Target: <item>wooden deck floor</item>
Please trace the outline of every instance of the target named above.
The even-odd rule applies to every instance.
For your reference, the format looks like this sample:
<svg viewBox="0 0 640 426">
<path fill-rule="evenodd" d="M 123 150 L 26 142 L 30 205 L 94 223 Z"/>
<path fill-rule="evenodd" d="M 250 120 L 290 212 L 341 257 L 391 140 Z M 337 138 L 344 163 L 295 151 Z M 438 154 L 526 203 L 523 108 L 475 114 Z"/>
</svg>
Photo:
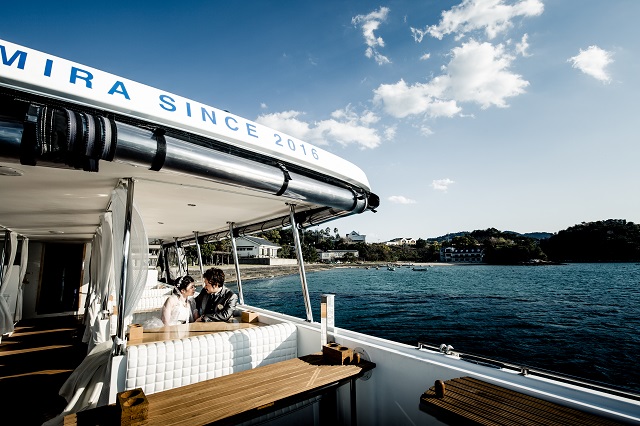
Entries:
<svg viewBox="0 0 640 426">
<path fill-rule="evenodd" d="M 445 396 L 438 396 L 434 386 L 424 392 L 420 399 L 420 408 L 426 412 L 430 413 L 448 424 L 464 426 L 530 426 L 534 425 L 557 426 L 621 426 L 623 423 L 565 406 L 560 405 L 511 390 L 470 377 L 463 377 L 445 381 Z"/>
<path fill-rule="evenodd" d="M 81 340 L 84 327 L 76 317 L 50 317 L 31 320 L 23 320 L 18 323 L 12 336 L 3 336 L 0 346 L 0 394 L 3 398 L 2 409 L 6 416 L 8 407 L 17 417 L 14 423 L 23 426 L 39 425 L 61 413 L 66 405 L 66 401 L 58 393 L 62 385 L 86 355 L 87 347 Z"/>
</svg>

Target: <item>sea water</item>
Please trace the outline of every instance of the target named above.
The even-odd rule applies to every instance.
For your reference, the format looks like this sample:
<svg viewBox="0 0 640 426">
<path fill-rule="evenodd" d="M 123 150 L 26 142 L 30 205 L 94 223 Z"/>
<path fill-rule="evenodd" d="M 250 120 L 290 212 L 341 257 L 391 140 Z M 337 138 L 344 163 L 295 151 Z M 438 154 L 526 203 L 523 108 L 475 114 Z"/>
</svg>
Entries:
<svg viewBox="0 0 640 426">
<path fill-rule="evenodd" d="M 444 343 L 459 351 L 483 356 L 532 368 L 539 368 L 598 382 L 640 393 L 640 263 L 607 263 L 539 266 L 439 265 L 417 272 L 406 266 L 390 271 L 384 266 L 378 268 L 350 267 L 307 273 L 307 279 L 314 320 L 320 322 L 319 309 L 322 294 L 335 294 L 335 326 L 411 345 L 422 342 L 437 346 Z M 272 310 L 301 318 L 307 318 L 298 275 L 242 282 L 245 304 Z"/>
</svg>

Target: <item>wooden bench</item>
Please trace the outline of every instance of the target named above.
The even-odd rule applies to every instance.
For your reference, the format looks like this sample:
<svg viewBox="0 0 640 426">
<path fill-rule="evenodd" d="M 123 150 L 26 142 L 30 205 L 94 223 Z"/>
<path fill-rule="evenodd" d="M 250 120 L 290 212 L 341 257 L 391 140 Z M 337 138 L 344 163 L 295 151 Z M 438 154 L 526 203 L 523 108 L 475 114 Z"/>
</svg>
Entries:
<svg viewBox="0 0 640 426">
<path fill-rule="evenodd" d="M 506 426 L 529 425 L 579 425 L 583 426 L 592 425 L 619 425 L 624 424 L 606 418 L 527 395 L 470 377 L 463 377 L 444 381 L 444 396 L 436 396 L 436 385 L 424 392 L 420 398 L 420 409 L 451 425 L 501 425 Z"/>
<path fill-rule="evenodd" d="M 329 392 L 346 383 L 351 383 L 351 408 L 355 409 L 355 381 L 365 373 L 374 368 L 375 364 L 364 360 L 352 365 L 327 365 L 322 354 L 314 354 L 281 362 L 145 396 L 148 402 L 147 418 L 141 423 L 148 426 L 157 425 L 182 424 L 192 426 L 212 424 L 225 425 L 232 425 L 315 396 Z M 114 404 L 65 416 L 63 425 L 106 425 L 119 423 L 119 412 Z M 351 424 L 356 424 L 355 412 L 352 411 Z"/>
</svg>

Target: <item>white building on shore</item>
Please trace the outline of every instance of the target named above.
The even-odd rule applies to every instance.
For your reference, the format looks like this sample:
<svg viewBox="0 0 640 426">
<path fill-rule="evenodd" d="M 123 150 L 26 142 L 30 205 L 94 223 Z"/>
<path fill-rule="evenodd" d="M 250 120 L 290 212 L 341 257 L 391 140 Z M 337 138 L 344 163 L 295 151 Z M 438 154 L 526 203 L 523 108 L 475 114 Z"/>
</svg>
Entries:
<svg viewBox="0 0 640 426">
<path fill-rule="evenodd" d="M 355 259 L 359 258 L 359 254 L 358 250 L 328 250 L 326 251 L 318 251 L 318 255 L 321 261 L 325 263 L 330 263 L 344 258 L 348 253 L 352 254 Z"/>
<path fill-rule="evenodd" d="M 265 239 L 249 236 L 244 236 L 236 238 L 237 253 L 239 258 L 277 258 L 278 251 L 282 247 Z"/>
<path fill-rule="evenodd" d="M 484 249 L 480 248 L 472 248 L 458 249 L 454 247 L 444 247 L 440 249 L 440 262 L 463 263 L 482 263 L 484 260 Z"/>
<path fill-rule="evenodd" d="M 362 235 L 360 234 L 356 231 L 351 231 L 351 233 L 345 235 L 345 238 L 347 242 L 360 242 L 365 243 L 366 241 L 366 235 Z"/>
<path fill-rule="evenodd" d="M 416 240 L 412 238 L 395 238 L 391 240 L 384 243 L 389 246 L 405 246 L 403 245 L 415 246 L 416 244 Z"/>
</svg>

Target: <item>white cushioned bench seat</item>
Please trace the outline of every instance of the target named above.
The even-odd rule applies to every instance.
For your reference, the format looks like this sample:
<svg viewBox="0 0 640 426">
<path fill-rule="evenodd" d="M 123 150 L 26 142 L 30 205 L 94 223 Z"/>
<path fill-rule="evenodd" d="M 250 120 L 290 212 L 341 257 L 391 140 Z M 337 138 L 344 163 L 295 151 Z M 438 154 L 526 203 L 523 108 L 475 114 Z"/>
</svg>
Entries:
<svg viewBox="0 0 640 426">
<path fill-rule="evenodd" d="M 158 309 L 162 308 L 166 300 L 169 296 L 169 294 L 164 295 L 151 297 L 145 297 L 141 298 L 136 306 L 135 311 L 141 311 Z"/>
<path fill-rule="evenodd" d="M 142 298 L 141 296 L 142 299 L 150 297 L 152 298 L 154 297 L 167 296 L 171 294 L 173 290 L 169 287 L 163 287 L 161 288 L 146 288 L 143 293 Z"/>
<path fill-rule="evenodd" d="M 297 327 L 289 322 L 265 326 L 255 327 L 231 331 L 214 333 L 176 340 L 148 343 L 128 347 L 126 357 L 125 390 L 141 387 L 146 395 L 206 380 L 297 357 Z"/>
</svg>

